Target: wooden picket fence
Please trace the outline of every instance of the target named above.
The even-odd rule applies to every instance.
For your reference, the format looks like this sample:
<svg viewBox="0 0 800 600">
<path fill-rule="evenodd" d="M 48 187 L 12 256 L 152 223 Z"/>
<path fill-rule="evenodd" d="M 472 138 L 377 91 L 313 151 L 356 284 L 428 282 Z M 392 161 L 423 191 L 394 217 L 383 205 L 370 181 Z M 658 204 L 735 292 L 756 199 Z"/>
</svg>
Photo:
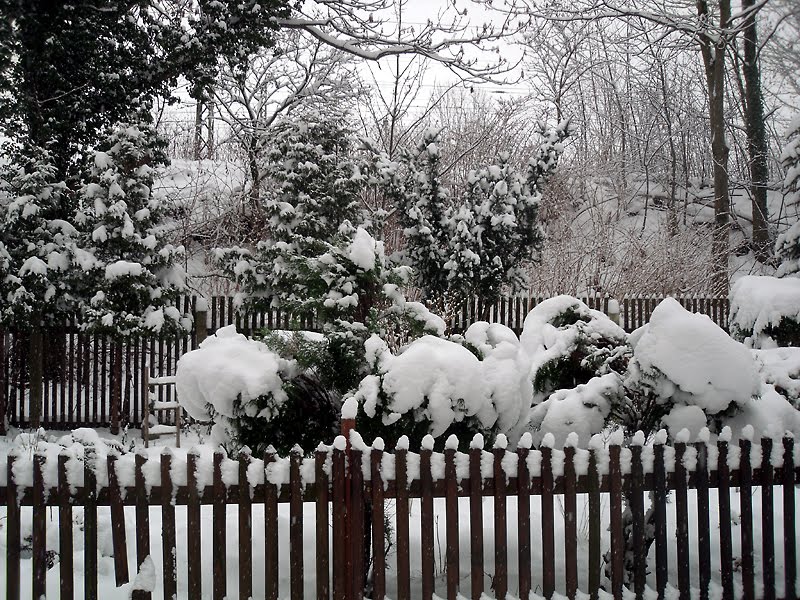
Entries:
<svg viewBox="0 0 800 600">
<path fill-rule="evenodd" d="M 116 427 L 127 424 L 138 427 L 144 415 L 144 372 L 146 363 L 150 365 L 150 376 L 173 374 L 180 356 L 197 346 L 197 329 L 175 339 L 137 339 L 124 343 L 122 354 L 122 386 L 120 407 L 112 410 L 111 393 L 111 377 L 113 365 L 112 342 L 105 337 L 83 333 L 72 323 L 60 328 L 49 330 L 44 337 L 45 374 L 41 425 L 53 429 L 73 429 L 79 427 Z M 0 331 L 0 434 L 5 433 L 5 420 L 18 427 L 31 426 L 28 387 L 28 338 L 25 332 Z M 247 334 L 259 329 L 317 329 L 319 325 L 314 317 L 296 317 L 281 310 L 243 314 L 235 310 L 232 297 L 213 297 L 208 303 L 208 313 L 197 313 L 197 297 L 185 297 L 182 302 L 184 311 L 194 313 L 196 321 L 207 323 L 207 332 L 212 333 L 220 327 L 235 324 L 238 330 Z M 452 332 L 463 332 L 473 321 L 486 319 L 504 324 L 520 334 L 528 311 L 547 297 L 541 296 L 516 296 L 502 299 L 488 310 L 477 301 L 467 304 L 460 313 L 451 317 L 448 324 Z M 628 332 L 646 323 L 661 297 L 640 296 L 620 299 L 620 323 Z M 687 309 L 706 314 L 723 327 L 727 327 L 729 304 L 727 298 L 684 297 L 679 299 Z M 592 308 L 608 312 L 609 297 L 592 296 L 580 298 Z M 172 389 L 159 389 L 159 401 L 172 401 Z"/>
<path fill-rule="evenodd" d="M 590 450 L 519 447 L 514 453 L 497 446 L 488 452 L 475 443 L 466 454 L 449 447 L 442 453 L 423 448 L 418 454 L 399 447 L 389 454 L 379 444 L 365 448 L 351 433 L 349 446 L 343 436 L 306 459 L 299 450 L 286 459 L 268 453 L 261 459 L 244 454 L 232 460 L 218 450 L 211 460 L 191 451 L 184 459 L 170 453 L 97 457 L 88 447 L 83 453 L 9 455 L 4 489 L 7 542 L 4 589 L 8 600 L 57 595 L 48 585 L 48 569 L 59 569 L 57 584 L 60 599 L 98 598 L 98 512 L 110 512 L 115 585 L 126 584 L 149 555 L 154 562 L 163 597 L 212 598 L 288 597 L 297 600 L 306 597 L 306 582 L 313 582 L 314 599 L 360 600 L 368 583 L 372 600 L 444 597 L 455 600 L 458 593 L 476 600 L 486 594 L 505 599 L 507 593 L 527 599 L 531 590 L 549 599 L 557 592 L 574 600 L 580 586 L 595 599 L 602 585 L 616 600 L 623 597 L 626 560 L 635 574 L 627 587 L 642 599 L 650 586 L 663 598 L 668 584 L 678 588 L 681 598 L 690 599 L 691 573 L 700 585 L 700 598 L 708 598 L 711 583 L 721 588 L 723 598 L 774 598 L 781 587 L 786 600 L 797 598 L 796 486 L 800 476 L 793 438 L 708 443 L 685 443 L 597 447 Z M 73 578 L 73 512 L 82 510 L 84 562 L 82 582 Z M 30 580 L 22 582 L 22 511 L 32 520 Z M 579 565 L 578 500 L 588 501 L 588 559 Z M 58 562 L 48 567 L 47 522 L 58 521 Z M 443 571 L 437 576 L 435 546 L 439 516 L 446 520 Z M 135 565 L 129 565 L 124 507 L 133 506 Z M 602 578 L 602 531 L 610 529 L 610 578 Z M 203 505 L 211 505 L 211 553 L 205 554 L 203 546 Z M 387 501 L 393 504 L 391 527 L 394 560 L 386 560 Z M 279 539 L 279 505 L 288 503 L 288 539 Z M 648 555 L 646 493 L 653 511 L 654 543 Z M 185 539 L 177 538 L 176 508 L 185 507 Z M 563 507 L 564 537 L 555 538 L 556 506 Z M 711 539 L 718 526 L 719 564 L 711 564 Z M 509 570 L 508 542 L 515 537 L 517 571 Z M 753 498 L 760 487 L 761 519 L 754 519 Z M 305 560 L 307 534 L 313 531 L 313 560 Z M 459 552 L 468 538 L 469 567 L 464 569 Z M 628 553 L 626 557 L 624 512 L 630 510 Z M 238 560 L 235 581 L 229 580 L 227 560 Z M 557 577 L 556 552 L 563 556 L 564 577 Z M 411 573 L 411 557 L 421 561 L 421 573 Z M 734 487 L 739 487 L 739 506 L 730 506 Z M 734 556 L 734 528 L 739 528 L 739 552 Z M 419 518 L 409 510 L 412 500 L 419 500 Z M 139 590 L 133 598 L 151 598 L 151 592 Z M 160 527 L 150 524 L 155 513 L 160 516 Z M 288 594 L 278 586 L 288 576 Z M 674 519 L 668 519 L 668 504 L 674 507 Z M 776 556 L 782 559 L 783 569 L 776 568 Z M 235 506 L 235 519 L 226 510 Z M 458 522 L 467 513 L 469 523 Z"/>
</svg>

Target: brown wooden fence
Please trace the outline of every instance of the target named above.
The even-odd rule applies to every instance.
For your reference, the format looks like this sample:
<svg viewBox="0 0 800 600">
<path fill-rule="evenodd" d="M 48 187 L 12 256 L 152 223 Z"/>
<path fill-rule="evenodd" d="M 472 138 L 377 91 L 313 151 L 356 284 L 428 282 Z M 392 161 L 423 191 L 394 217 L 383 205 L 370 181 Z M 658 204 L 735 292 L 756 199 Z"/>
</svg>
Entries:
<svg viewBox="0 0 800 600">
<path fill-rule="evenodd" d="M 122 385 L 119 415 L 112 414 L 111 379 L 113 355 L 111 341 L 103 337 L 80 332 L 74 325 L 50 330 L 44 336 L 45 361 L 41 418 L 41 425 L 53 429 L 72 429 L 83 426 L 100 427 L 129 424 L 138 427 L 144 414 L 143 376 L 145 365 L 149 363 L 151 376 L 173 374 L 179 357 L 198 345 L 195 330 L 178 339 L 138 339 L 124 344 L 122 355 Z M 4 433 L 5 420 L 18 427 L 31 426 L 28 387 L 28 338 L 25 332 L 0 331 L 0 434 Z M 225 325 L 235 324 L 238 330 L 247 333 L 263 328 L 278 329 L 317 328 L 314 318 L 297 318 L 276 309 L 269 312 L 242 314 L 235 311 L 232 297 L 214 297 L 208 304 L 208 314 L 198 316 L 206 321 L 210 333 Z M 519 334 L 528 311 L 546 298 L 534 296 L 505 297 L 487 311 L 476 300 L 449 321 L 451 332 L 463 331 L 473 322 L 484 318 L 505 324 Z M 645 324 L 661 297 L 642 297 L 623 298 L 620 303 L 620 323 L 628 332 Z M 726 298 L 685 297 L 679 299 L 687 309 L 706 314 L 723 327 L 727 325 L 729 305 Z M 583 301 L 593 308 L 608 311 L 609 298 L 583 297 Z M 184 298 L 183 307 L 188 313 L 197 307 L 197 298 Z M 159 400 L 171 400 L 172 390 L 159 389 Z"/>
<path fill-rule="evenodd" d="M 299 451 L 284 459 L 268 453 L 261 460 L 243 454 L 234 460 L 221 454 L 96 456 L 92 451 L 9 455 L 0 493 L 5 499 L 5 592 L 8 600 L 45 596 L 98 598 L 99 517 L 109 522 L 115 587 L 130 581 L 148 556 L 155 562 L 155 597 L 222 598 L 278 597 L 347 600 L 363 598 L 365 587 L 373 600 L 466 596 L 478 600 L 483 596 L 528 598 L 531 591 L 550 599 L 556 592 L 575 599 L 579 589 L 596 598 L 601 587 L 620 600 L 626 587 L 642 599 L 648 586 L 664 597 L 668 584 L 689 600 L 691 587 L 699 587 L 702 599 L 721 593 L 721 598 L 796 598 L 797 571 L 796 488 L 800 475 L 793 439 L 707 443 L 577 449 L 529 448 L 433 452 L 383 451 L 380 445 L 347 447 L 342 436 L 329 448 L 320 448 L 308 459 Z M 78 545 L 83 549 L 82 577 L 76 582 L 72 560 Z M 581 534 L 579 504 L 588 506 L 588 540 Z M 80 511 L 83 534 L 73 538 L 73 517 Z M 606 577 L 601 553 L 609 549 Z M 647 528 L 652 528 L 654 544 L 646 544 Z M 138 591 L 133 597 L 151 598 L 149 591 Z"/>
</svg>

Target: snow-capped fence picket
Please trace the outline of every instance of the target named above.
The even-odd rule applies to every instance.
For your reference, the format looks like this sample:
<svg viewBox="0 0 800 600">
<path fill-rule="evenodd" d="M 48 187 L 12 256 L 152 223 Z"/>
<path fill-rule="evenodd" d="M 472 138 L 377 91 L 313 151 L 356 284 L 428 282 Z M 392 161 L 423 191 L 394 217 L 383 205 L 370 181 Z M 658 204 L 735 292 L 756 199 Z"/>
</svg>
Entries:
<svg viewBox="0 0 800 600">
<path fill-rule="evenodd" d="M 792 438 L 751 440 L 746 430 L 735 445 L 725 431 L 716 443 L 689 442 L 684 434 L 668 446 L 664 434 L 644 446 L 641 435 L 625 448 L 620 435 L 604 442 L 597 437 L 589 450 L 571 446 L 531 448 L 527 437 L 511 452 L 502 438 L 488 451 L 478 435 L 467 453 L 459 452 L 454 437 L 437 453 L 430 438 L 418 453 L 409 451 L 403 439 L 391 453 L 378 441 L 366 447 L 357 433 L 304 457 L 299 447 L 286 458 L 270 453 L 259 459 L 244 453 L 232 460 L 221 452 L 106 454 L 91 446 L 10 455 L 0 469 L 0 493 L 5 499 L 5 594 L 9 600 L 25 597 L 106 598 L 117 587 L 136 598 L 253 597 L 362 599 L 366 588 L 372 600 L 444 597 L 529 597 L 530 591 L 550 599 L 558 592 L 574 599 L 580 588 L 597 598 L 601 584 L 616 599 L 628 588 L 640 599 L 648 586 L 663 596 L 675 585 L 682 599 L 699 586 L 701 596 L 797 599 L 796 488 L 800 475 L 796 444 Z M 82 554 L 79 576 L 74 578 L 73 557 Z M 606 579 L 602 554 L 608 547 Z M 83 532 L 75 536 L 74 518 Z"/>
</svg>

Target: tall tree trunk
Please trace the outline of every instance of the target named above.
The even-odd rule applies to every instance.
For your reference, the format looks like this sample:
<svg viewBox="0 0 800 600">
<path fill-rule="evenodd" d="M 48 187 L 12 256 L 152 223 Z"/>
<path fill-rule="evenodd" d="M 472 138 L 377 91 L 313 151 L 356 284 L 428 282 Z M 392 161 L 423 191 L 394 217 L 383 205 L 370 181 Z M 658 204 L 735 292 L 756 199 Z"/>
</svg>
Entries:
<svg viewBox="0 0 800 600">
<path fill-rule="evenodd" d="M 6 352 L 6 331 L 0 328 L 0 435 L 6 435 L 6 419 L 7 409 L 8 387 L 6 364 L 7 355 Z"/>
<path fill-rule="evenodd" d="M 715 223 L 712 246 L 713 292 L 722 295 L 727 295 L 729 287 L 728 270 L 730 218 L 730 203 L 728 169 L 729 148 L 727 144 L 725 133 L 724 107 L 725 49 L 728 40 L 724 34 L 729 25 L 730 13 L 730 0 L 720 0 L 719 5 L 719 20 L 718 29 L 707 25 L 712 31 L 699 33 L 701 51 L 706 75 L 709 110 L 713 167 Z M 709 17 L 707 0 L 697 0 L 697 11 L 702 21 L 708 21 Z"/>
<path fill-rule="evenodd" d="M 30 423 L 32 428 L 37 429 L 41 426 L 41 422 L 43 387 L 43 335 L 38 316 L 33 316 L 33 328 L 30 333 L 28 359 L 29 386 Z"/>
<path fill-rule="evenodd" d="M 756 257 L 763 262 L 770 258 L 772 254 L 771 242 L 768 225 L 767 188 L 769 174 L 767 142 L 758 56 L 758 46 L 756 10 L 747 19 L 744 34 L 744 61 L 742 67 L 745 85 L 745 102 L 746 128 L 748 143 L 749 164 L 751 179 L 752 225 L 753 229 L 752 238 L 753 247 Z M 754 0 L 742 0 L 743 10 L 753 9 Z"/>
<path fill-rule="evenodd" d="M 123 342 L 119 339 L 114 339 L 112 342 L 113 353 L 112 364 L 111 399 L 110 406 L 110 430 L 111 434 L 115 435 L 119 433 L 120 425 L 120 421 L 122 390 L 122 352 Z"/>
</svg>

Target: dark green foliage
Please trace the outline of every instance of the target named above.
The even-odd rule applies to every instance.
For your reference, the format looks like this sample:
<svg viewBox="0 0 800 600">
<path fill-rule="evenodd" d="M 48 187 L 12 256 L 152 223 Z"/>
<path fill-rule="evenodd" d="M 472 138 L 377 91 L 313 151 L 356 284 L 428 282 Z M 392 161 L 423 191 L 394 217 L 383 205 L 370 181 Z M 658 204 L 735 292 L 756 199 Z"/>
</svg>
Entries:
<svg viewBox="0 0 800 600">
<path fill-rule="evenodd" d="M 771 325 L 763 328 L 759 334 L 758 338 L 764 337 L 768 337 L 772 339 L 778 347 L 796 347 L 800 346 L 800 323 L 791 318 L 783 316 L 777 326 Z M 753 334 L 752 330 L 742 330 L 734 323 L 731 329 L 731 337 L 742 342 L 748 338 L 752 338 Z"/>
<path fill-rule="evenodd" d="M 388 401 L 384 399 L 377 404 L 375 417 L 368 417 L 360 407 L 357 417 L 356 428 L 368 445 L 377 437 L 381 437 L 384 441 L 386 449 L 390 451 L 395 448 L 400 437 L 407 436 L 409 440 L 409 449 L 418 452 L 421 446 L 423 438 L 430 433 L 430 421 L 416 412 L 406 412 L 396 421 L 390 424 L 383 423 L 383 413 Z M 497 434 L 490 428 L 482 427 L 477 417 L 466 417 L 461 421 L 452 423 L 441 435 L 434 438 L 434 450 L 438 452 L 444 452 L 446 441 L 450 435 L 455 435 L 459 442 L 458 449 L 462 452 L 468 452 L 473 436 L 477 433 L 481 433 L 484 437 L 485 444 L 490 448 Z"/>
<path fill-rule="evenodd" d="M 305 372 L 283 385 L 288 396 L 287 400 L 273 409 L 270 418 L 248 417 L 243 415 L 232 421 L 235 431 L 234 442 L 240 446 L 248 446 L 258 457 L 271 445 L 280 455 L 287 456 L 295 445 L 299 445 L 307 453 L 311 453 L 320 443 L 331 444 L 339 431 L 339 403 L 335 395 L 312 374 Z M 253 402 L 258 409 L 266 408 L 270 404 L 270 400 L 262 397 Z"/>
<path fill-rule="evenodd" d="M 67 177 L 75 154 L 93 146 L 99 132 L 119 121 L 137 120 L 148 114 L 154 99 L 168 96 L 182 75 L 192 83 L 192 96 L 199 97 L 214 78 L 220 57 L 235 62 L 261 47 L 270 45 L 277 26 L 273 17 L 288 14 L 290 4 L 274 0 L 197 0 L 190 2 L 175 0 L 99 0 L 92 2 L 37 0 L 0 0 L 0 129 L 16 137 L 25 134 L 37 145 L 53 150 L 59 177 Z"/>
</svg>

